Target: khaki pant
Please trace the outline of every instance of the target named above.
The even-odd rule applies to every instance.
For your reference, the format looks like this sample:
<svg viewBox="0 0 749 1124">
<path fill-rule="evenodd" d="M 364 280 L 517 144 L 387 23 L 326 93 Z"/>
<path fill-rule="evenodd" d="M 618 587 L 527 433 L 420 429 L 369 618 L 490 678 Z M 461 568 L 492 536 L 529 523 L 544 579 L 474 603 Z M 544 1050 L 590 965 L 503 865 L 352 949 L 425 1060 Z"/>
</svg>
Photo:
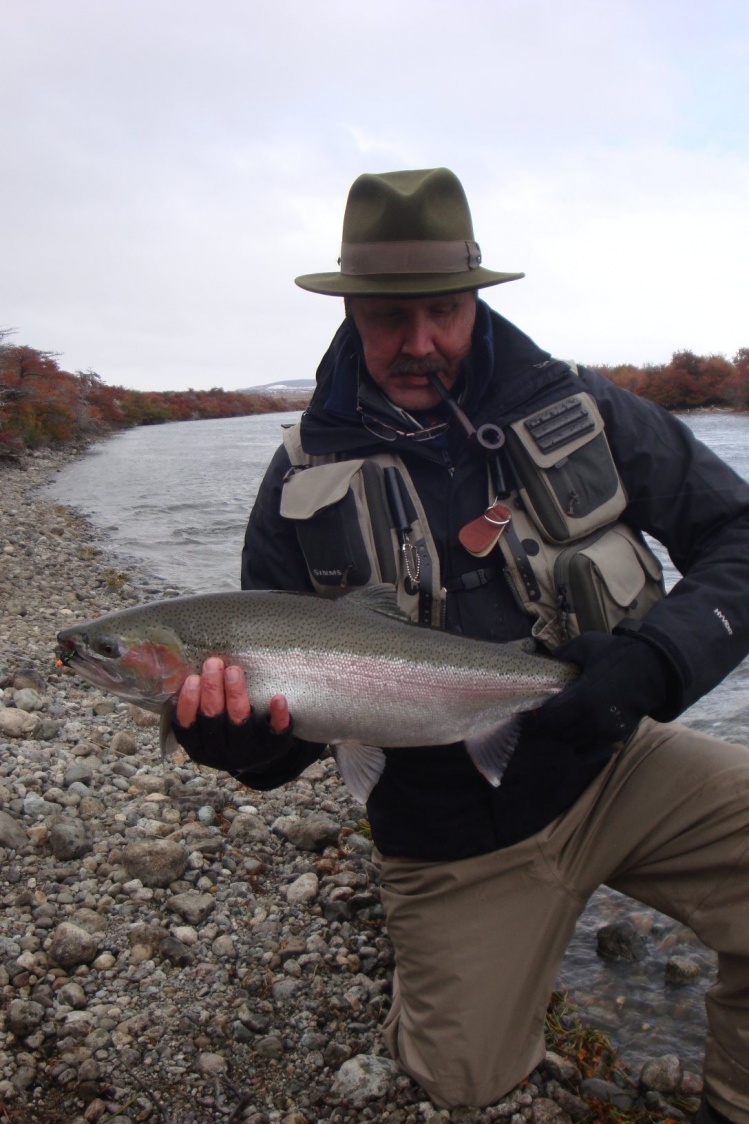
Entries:
<svg viewBox="0 0 749 1124">
<path fill-rule="evenodd" d="M 547 1003 L 576 922 L 594 888 L 604 883 L 690 926 L 719 955 L 718 982 L 707 992 L 708 1034 L 705 1063 L 705 1091 L 714 1106 L 738 1124 L 749 1124 L 749 750 L 673 724 L 661 725 L 645 719 L 632 739 L 569 811 L 538 834 L 510 848 L 455 863 L 425 863 L 379 856 L 383 901 L 398 968 L 393 1005 L 383 1029 L 392 1054 L 438 1105 L 487 1105 L 501 1098 L 533 1070 L 544 1055 L 543 1026 Z"/>
</svg>

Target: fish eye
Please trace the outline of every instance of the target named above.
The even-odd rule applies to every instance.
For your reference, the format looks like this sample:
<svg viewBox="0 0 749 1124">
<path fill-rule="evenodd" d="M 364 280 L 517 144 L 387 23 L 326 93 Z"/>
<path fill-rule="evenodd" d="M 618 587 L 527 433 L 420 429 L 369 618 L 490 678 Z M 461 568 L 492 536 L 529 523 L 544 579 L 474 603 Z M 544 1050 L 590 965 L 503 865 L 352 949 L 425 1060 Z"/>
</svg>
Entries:
<svg viewBox="0 0 749 1124">
<path fill-rule="evenodd" d="M 114 638 L 105 636 L 96 639 L 92 645 L 93 650 L 98 654 L 106 658 L 118 658 L 122 653 L 122 647 L 119 641 Z"/>
</svg>

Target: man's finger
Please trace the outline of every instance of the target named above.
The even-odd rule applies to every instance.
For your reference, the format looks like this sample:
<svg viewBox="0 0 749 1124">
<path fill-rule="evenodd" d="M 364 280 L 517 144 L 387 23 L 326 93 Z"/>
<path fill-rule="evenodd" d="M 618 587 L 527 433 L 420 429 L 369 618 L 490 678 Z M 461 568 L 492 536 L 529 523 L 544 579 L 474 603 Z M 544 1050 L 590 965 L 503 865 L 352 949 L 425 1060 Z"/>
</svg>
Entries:
<svg viewBox="0 0 749 1124">
<path fill-rule="evenodd" d="M 199 708 L 201 695 L 201 680 L 199 675 L 194 674 L 187 677 L 179 693 L 175 714 L 177 722 L 184 727 L 191 726 L 196 720 Z"/>
<path fill-rule="evenodd" d="M 201 687 L 200 712 L 207 717 L 217 717 L 225 710 L 224 674 L 224 661 L 217 657 L 210 657 L 204 662 L 201 675 Z"/>
<path fill-rule="evenodd" d="M 251 706 L 246 687 L 244 671 L 241 667 L 233 665 L 226 668 L 224 675 L 224 684 L 227 715 L 232 723 L 239 724 L 247 720 L 250 716 Z"/>
<path fill-rule="evenodd" d="M 290 716 L 288 702 L 284 695 L 279 694 L 272 697 L 270 701 L 270 725 L 272 730 L 276 733 L 281 733 L 287 729 L 290 723 Z"/>
</svg>

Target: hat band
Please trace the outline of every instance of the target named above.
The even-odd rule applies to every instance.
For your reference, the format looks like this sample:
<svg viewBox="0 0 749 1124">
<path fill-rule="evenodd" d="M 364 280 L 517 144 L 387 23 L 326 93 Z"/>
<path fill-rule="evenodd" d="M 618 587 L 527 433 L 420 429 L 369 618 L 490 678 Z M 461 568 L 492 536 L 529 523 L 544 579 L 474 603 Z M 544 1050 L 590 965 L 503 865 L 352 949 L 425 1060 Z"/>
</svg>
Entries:
<svg viewBox="0 0 749 1124">
<path fill-rule="evenodd" d="M 339 261 L 342 275 L 420 274 L 467 272 L 478 267 L 482 260 L 479 246 L 475 241 L 463 240 L 446 241 L 434 240 L 401 240 L 364 243 L 343 243 Z"/>
</svg>

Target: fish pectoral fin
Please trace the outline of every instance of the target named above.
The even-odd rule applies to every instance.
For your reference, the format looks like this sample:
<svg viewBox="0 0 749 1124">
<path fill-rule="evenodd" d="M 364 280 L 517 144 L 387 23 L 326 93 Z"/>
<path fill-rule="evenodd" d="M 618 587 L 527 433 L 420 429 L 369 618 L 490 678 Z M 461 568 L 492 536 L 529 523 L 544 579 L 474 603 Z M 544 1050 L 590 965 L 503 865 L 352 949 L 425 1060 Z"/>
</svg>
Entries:
<svg viewBox="0 0 749 1124">
<path fill-rule="evenodd" d="M 350 742 L 341 742 L 331 746 L 338 769 L 345 784 L 352 796 L 361 803 L 365 804 L 370 793 L 377 783 L 384 769 L 386 761 L 383 751 L 378 747 Z"/>
<path fill-rule="evenodd" d="M 179 745 L 172 729 L 172 723 L 176 708 L 175 702 L 171 698 L 160 706 L 159 742 L 161 750 L 162 759 L 172 755 L 180 749 Z"/>
<path fill-rule="evenodd" d="M 520 737 L 521 721 L 520 716 L 514 715 L 509 719 L 503 722 L 498 726 L 476 735 L 470 735 L 464 739 L 467 751 L 476 768 L 489 782 L 494 787 L 498 787 L 516 748 Z"/>
</svg>

